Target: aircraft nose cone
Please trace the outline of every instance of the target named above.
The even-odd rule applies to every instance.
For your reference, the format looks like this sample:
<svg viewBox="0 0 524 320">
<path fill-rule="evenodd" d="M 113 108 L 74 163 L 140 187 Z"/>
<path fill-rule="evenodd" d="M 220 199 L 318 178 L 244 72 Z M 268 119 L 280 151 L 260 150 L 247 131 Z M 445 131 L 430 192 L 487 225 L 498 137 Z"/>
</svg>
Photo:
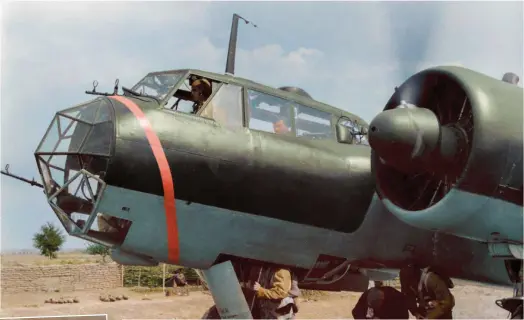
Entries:
<svg viewBox="0 0 524 320">
<path fill-rule="evenodd" d="M 68 220 L 64 226 L 69 233 L 74 230 L 72 217 L 66 217 L 74 212 L 81 214 L 89 214 L 93 208 L 95 202 L 101 191 L 98 179 L 104 179 L 112 152 L 115 138 L 113 112 L 111 102 L 104 97 L 89 101 L 81 105 L 60 111 L 56 114 L 35 153 L 37 164 L 42 175 L 43 184 L 48 196 L 48 201 L 54 205 L 53 209 L 60 212 L 59 218 Z M 81 171 L 83 168 L 89 175 Z M 54 193 L 61 189 L 59 194 Z M 99 176 L 95 180 L 94 176 Z M 81 228 L 81 224 L 76 226 Z"/>
<path fill-rule="evenodd" d="M 417 158 L 434 149 L 438 142 L 439 138 L 440 127 L 439 122 L 435 114 L 430 109 L 418 108 L 398 108 L 384 111 L 377 115 L 370 123 L 369 138 L 369 144 L 378 155 L 383 159 L 395 162 L 400 161 L 404 162 L 412 159 Z"/>
</svg>

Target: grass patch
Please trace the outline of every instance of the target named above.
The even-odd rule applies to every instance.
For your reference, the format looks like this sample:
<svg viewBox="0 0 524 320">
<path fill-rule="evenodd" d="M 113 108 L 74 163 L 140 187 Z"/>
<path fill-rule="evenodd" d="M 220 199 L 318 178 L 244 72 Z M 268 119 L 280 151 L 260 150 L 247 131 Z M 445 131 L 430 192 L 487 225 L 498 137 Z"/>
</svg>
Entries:
<svg viewBox="0 0 524 320">
<path fill-rule="evenodd" d="M 162 288 L 163 278 L 163 267 L 161 263 L 159 266 L 150 267 L 132 266 L 125 266 L 124 271 L 124 287 L 144 287 L 153 288 L 158 287 Z M 199 278 L 194 269 L 171 265 L 166 265 L 166 280 L 172 276 L 176 270 L 182 269 L 187 281 L 193 281 Z"/>
</svg>

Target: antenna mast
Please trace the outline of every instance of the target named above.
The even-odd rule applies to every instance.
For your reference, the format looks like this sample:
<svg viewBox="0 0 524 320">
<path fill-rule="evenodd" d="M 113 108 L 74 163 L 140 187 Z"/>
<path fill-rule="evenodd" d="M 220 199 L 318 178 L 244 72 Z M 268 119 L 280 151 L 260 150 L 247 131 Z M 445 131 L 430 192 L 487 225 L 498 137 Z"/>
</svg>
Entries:
<svg viewBox="0 0 524 320">
<path fill-rule="evenodd" d="M 234 73 L 235 62 L 236 52 L 237 37 L 238 31 L 238 22 L 240 18 L 247 24 L 251 24 L 255 27 L 257 27 L 256 25 L 235 13 L 234 15 L 233 13 L 232 24 L 230 33 L 230 37 L 227 57 L 225 73 L 233 75 Z"/>
</svg>

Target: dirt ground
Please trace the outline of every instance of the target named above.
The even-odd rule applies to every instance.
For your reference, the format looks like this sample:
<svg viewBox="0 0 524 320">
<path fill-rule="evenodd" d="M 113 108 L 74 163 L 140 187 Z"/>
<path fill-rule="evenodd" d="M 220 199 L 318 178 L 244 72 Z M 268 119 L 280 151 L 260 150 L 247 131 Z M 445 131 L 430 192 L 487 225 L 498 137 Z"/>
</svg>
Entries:
<svg viewBox="0 0 524 320">
<path fill-rule="evenodd" d="M 200 318 L 203 314 L 213 303 L 211 295 L 204 292 L 192 292 L 187 296 L 176 296 L 166 297 L 159 293 L 150 293 L 146 294 L 133 292 L 127 289 L 116 289 L 104 292 L 112 294 L 125 294 L 129 295 L 129 300 L 110 302 L 100 302 L 99 297 L 102 292 L 47 293 L 49 294 L 38 293 L 32 294 L 28 293 L 7 295 L 2 295 L 2 303 L 0 311 L 0 317 L 15 316 L 49 316 L 79 314 L 108 314 L 110 320 L 131 319 L 191 319 Z M 494 300 L 512 295 L 510 289 L 494 287 L 465 283 L 459 283 L 453 290 L 456 299 L 455 318 L 467 318 L 500 319 L 507 318 L 508 313 L 497 307 Z M 331 293 L 318 297 L 316 301 L 301 301 L 299 318 L 310 319 L 328 318 L 333 319 L 351 318 L 351 311 L 359 297 L 359 293 Z M 74 304 L 44 304 L 45 298 L 78 297 L 81 302 Z"/>
<path fill-rule="evenodd" d="M 104 291 L 85 291 L 69 292 L 3 294 L 1 298 L 0 317 L 47 316 L 89 314 L 108 314 L 110 320 L 133 319 L 191 319 L 200 318 L 213 303 L 211 295 L 206 292 L 196 291 L 190 292 L 189 296 L 175 296 L 165 297 L 161 292 L 139 293 L 128 288 L 120 288 Z M 454 318 L 501 319 L 507 318 L 509 314 L 495 305 L 495 300 L 511 296 L 512 292 L 511 288 L 496 287 L 456 280 L 456 286 L 452 291 L 455 297 L 456 305 L 454 312 Z M 343 292 L 345 293 L 327 293 L 312 300 L 306 301 L 300 301 L 300 309 L 298 318 L 309 319 L 352 319 L 351 311 L 359 297 L 359 293 Z M 51 260 L 34 255 L 2 256 L 1 265 L 40 264 L 56 263 L 61 264 L 96 262 L 96 257 L 79 254 L 61 254 L 59 258 Z M 47 299 L 60 297 L 69 298 L 77 297 L 80 302 L 71 304 L 47 304 L 43 302 Z M 101 294 L 107 294 L 118 295 L 125 294 L 129 296 L 129 300 L 110 302 L 103 302 L 98 299 Z"/>
</svg>

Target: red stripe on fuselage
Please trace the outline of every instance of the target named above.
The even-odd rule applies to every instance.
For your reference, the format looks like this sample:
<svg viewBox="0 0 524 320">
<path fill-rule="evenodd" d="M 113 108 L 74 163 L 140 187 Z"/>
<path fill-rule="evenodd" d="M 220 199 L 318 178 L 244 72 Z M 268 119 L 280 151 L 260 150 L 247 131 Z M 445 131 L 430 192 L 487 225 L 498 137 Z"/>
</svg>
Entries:
<svg viewBox="0 0 524 320">
<path fill-rule="evenodd" d="M 148 141 L 150 145 L 159 168 L 162 181 L 164 197 L 164 204 L 166 219 L 168 250 L 168 261 L 176 265 L 179 261 L 180 250 L 179 247 L 179 239 L 176 212 L 174 186 L 171 170 L 160 141 L 142 110 L 132 101 L 122 96 L 111 96 L 111 98 L 121 103 L 134 114 L 141 126 L 144 130 Z"/>
</svg>

